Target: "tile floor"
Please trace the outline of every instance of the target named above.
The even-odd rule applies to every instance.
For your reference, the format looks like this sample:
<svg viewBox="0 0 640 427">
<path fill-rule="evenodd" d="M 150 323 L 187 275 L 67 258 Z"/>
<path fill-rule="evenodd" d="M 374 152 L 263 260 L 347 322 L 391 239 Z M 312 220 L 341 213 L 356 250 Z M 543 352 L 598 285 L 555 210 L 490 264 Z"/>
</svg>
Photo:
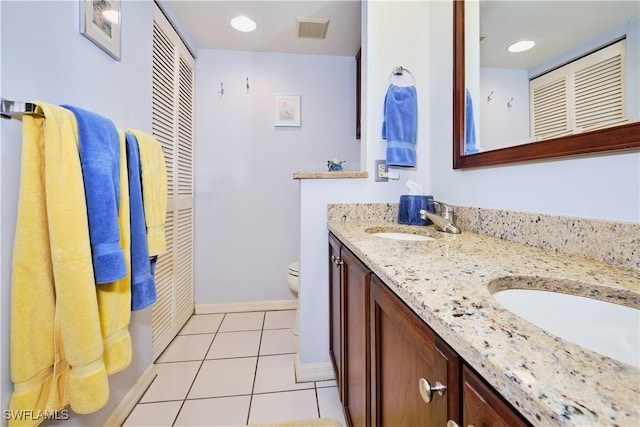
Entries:
<svg viewBox="0 0 640 427">
<path fill-rule="evenodd" d="M 154 426 L 233 426 L 324 417 L 332 417 L 345 425 L 335 381 L 296 383 L 294 368 L 297 340 L 290 330 L 294 320 L 295 310 L 259 312 L 193 315 L 156 362 L 157 376 L 124 423 L 123 427 Z"/>
</svg>

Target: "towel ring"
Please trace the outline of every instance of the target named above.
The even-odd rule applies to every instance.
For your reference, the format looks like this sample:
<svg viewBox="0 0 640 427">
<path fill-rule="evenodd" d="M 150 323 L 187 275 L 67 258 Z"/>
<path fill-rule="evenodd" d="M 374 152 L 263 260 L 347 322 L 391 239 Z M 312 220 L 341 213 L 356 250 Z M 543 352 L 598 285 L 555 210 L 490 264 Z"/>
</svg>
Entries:
<svg viewBox="0 0 640 427">
<path fill-rule="evenodd" d="M 390 84 L 393 77 L 394 76 L 401 76 L 406 72 L 411 76 L 414 87 L 415 85 L 415 78 L 411 72 L 407 69 L 402 66 L 397 66 L 396 68 L 395 66 L 389 76 L 389 82 Z"/>
</svg>

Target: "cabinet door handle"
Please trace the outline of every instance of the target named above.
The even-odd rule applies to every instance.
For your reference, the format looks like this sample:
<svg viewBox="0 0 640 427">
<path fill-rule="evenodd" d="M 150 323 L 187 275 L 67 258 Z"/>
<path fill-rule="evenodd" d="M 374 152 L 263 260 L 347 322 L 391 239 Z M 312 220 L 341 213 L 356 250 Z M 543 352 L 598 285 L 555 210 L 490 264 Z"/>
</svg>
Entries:
<svg viewBox="0 0 640 427">
<path fill-rule="evenodd" d="M 420 378 L 419 383 L 419 390 L 422 398 L 426 403 L 430 403 L 433 397 L 434 392 L 441 396 L 443 395 L 447 387 L 439 382 L 435 382 L 435 386 L 432 387 L 428 381 L 424 378 Z"/>
<path fill-rule="evenodd" d="M 459 427 L 459 424 L 453 420 L 448 420 L 446 427 Z M 475 427 L 474 425 L 470 424 L 469 423 L 467 427 Z"/>
<path fill-rule="evenodd" d="M 343 261 L 339 258 L 334 255 L 332 255 L 331 258 L 332 262 L 336 265 L 339 266 L 343 264 Z"/>
</svg>

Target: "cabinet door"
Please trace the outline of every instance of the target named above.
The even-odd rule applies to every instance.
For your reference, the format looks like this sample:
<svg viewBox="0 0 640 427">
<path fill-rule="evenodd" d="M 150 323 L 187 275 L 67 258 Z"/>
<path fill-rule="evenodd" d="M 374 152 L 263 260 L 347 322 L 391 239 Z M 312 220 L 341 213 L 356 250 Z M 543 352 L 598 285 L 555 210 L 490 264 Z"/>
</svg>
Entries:
<svg viewBox="0 0 640 427">
<path fill-rule="evenodd" d="M 362 262 L 344 246 L 341 249 L 344 296 L 343 304 L 344 322 L 344 339 L 343 343 L 344 363 L 343 370 L 345 391 L 343 403 L 346 409 L 346 414 L 349 424 L 354 427 L 365 427 L 370 425 L 370 387 L 369 324 L 370 272 Z"/>
<path fill-rule="evenodd" d="M 373 274 L 371 280 L 371 313 L 372 425 L 379 427 L 414 426 L 445 426 L 449 419 L 457 420 L 459 415 L 460 378 L 459 371 L 460 362 L 458 356 L 414 313 Z M 425 385 L 425 380 L 433 387 L 439 383 L 447 388 L 441 394 L 433 393 L 428 403 L 425 394 L 419 388 Z"/>
<path fill-rule="evenodd" d="M 341 244 L 331 233 L 329 236 L 329 292 L 330 326 L 329 330 L 330 338 L 330 356 L 333 366 L 340 399 L 344 403 L 344 391 L 342 369 L 342 345 L 343 331 L 342 320 L 343 316 L 341 307 L 341 303 L 343 299 L 342 292 L 342 261 L 340 257 L 340 250 Z"/>
<path fill-rule="evenodd" d="M 466 426 L 472 425 L 476 427 L 521 427 L 531 425 L 526 421 L 514 410 L 476 374 L 469 367 L 463 366 L 463 425 Z"/>
</svg>

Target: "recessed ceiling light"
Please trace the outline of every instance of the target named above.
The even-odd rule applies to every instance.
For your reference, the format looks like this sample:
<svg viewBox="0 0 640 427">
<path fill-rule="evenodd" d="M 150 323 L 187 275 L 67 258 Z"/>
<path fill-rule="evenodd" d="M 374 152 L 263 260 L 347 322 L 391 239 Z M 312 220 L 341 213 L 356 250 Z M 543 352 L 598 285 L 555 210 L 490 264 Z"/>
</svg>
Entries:
<svg viewBox="0 0 640 427">
<path fill-rule="evenodd" d="M 510 52 L 515 53 L 522 52 L 531 49 L 535 44 L 535 42 L 530 40 L 523 40 L 515 43 L 509 46 L 507 50 Z"/>
<path fill-rule="evenodd" d="M 245 32 L 249 32 L 254 31 L 257 27 L 256 22 L 252 19 L 248 17 L 244 16 L 237 16 L 230 21 L 232 27 L 239 31 Z"/>
</svg>

